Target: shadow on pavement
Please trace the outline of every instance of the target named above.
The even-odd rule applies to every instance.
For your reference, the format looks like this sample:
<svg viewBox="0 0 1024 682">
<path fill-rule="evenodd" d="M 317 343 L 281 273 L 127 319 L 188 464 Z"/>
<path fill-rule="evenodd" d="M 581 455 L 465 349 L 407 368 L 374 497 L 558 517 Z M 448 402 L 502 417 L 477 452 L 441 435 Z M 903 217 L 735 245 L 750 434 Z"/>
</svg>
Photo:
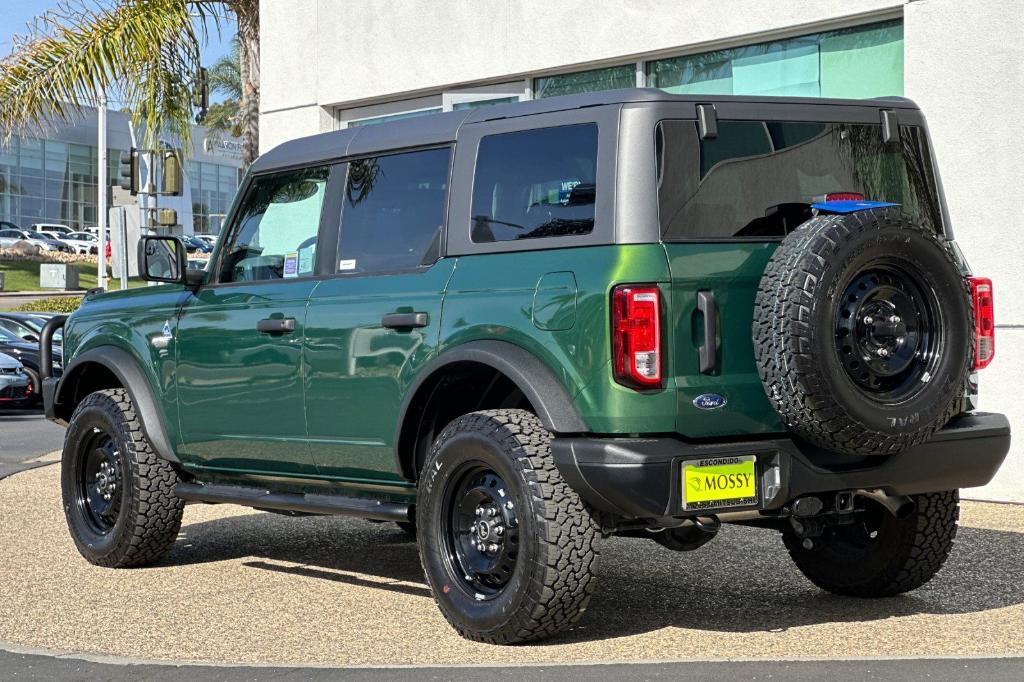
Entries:
<svg viewBox="0 0 1024 682">
<path fill-rule="evenodd" d="M 575 629 L 551 642 L 574 642 L 622 637 L 672 627 L 718 632 L 778 631 L 821 623 L 871 621 L 917 614 L 954 614 L 984 611 L 1024 603 L 1024 533 L 961 527 L 951 559 L 935 579 L 915 592 L 887 599 L 868 600 L 836 596 L 820 591 L 803 578 L 791 563 L 777 532 L 727 525 L 716 540 L 696 552 L 675 553 L 643 539 L 613 538 L 602 543 L 596 591 L 587 613 Z M 243 558 L 249 568 L 365 586 L 369 590 L 391 590 L 428 598 L 430 594 L 423 578 L 415 542 L 391 524 L 377 524 L 336 517 L 286 517 L 262 512 L 184 526 L 177 545 L 160 565 L 183 565 Z M 699 651 L 679 651 L 678 656 L 700 656 Z"/>
</svg>

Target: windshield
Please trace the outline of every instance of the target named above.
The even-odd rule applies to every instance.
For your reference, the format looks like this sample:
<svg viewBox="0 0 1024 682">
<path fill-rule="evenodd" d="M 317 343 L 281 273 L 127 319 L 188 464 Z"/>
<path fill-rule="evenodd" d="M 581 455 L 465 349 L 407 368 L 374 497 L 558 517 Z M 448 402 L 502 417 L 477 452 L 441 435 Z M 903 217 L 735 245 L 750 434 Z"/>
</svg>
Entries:
<svg viewBox="0 0 1024 682">
<path fill-rule="evenodd" d="M 44 240 L 49 239 L 51 238 L 46 235 L 42 234 L 38 232 L 31 232 L 30 234 L 29 232 L 29 237 L 35 239 L 40 239 Z"/>
<path fill-rule="evenodd" d="M 695 121 L 664 121 L 659 126 L 656 141 L 660 214 L 663 238 L 667 241 L 692 239 L 781 238 L 812 216 L 810 205 L 833 193 L 860 195 L 866 200 L 899 203 L 901 211 L 937 230 L 942 230 L 935 179 L 923 129 L 915 126 L 901 126 L 899 142 L 886 145 L 879 125 L 762 121 L 719 121 L 717 139 L 700 140 Z"/>
</svg>

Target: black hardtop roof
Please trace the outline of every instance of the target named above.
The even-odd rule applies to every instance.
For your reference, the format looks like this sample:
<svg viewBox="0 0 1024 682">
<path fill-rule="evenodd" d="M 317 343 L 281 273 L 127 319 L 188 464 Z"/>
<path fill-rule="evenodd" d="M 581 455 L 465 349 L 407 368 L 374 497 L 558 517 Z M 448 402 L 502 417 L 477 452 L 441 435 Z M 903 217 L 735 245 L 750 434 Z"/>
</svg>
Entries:
<svg viewBox="0 0 1024 682">
<path fill-rule="evenodd" d="M 869 99 L 849 99 L 720 95 L 678 95 L 651 88 L 631 88 L 553 97 L 410 118 L 312 135 L 284 142 L 259 157 L 249 169 L 253 172 L 262 172 L 391 149 L 447 143 L 455 140 L 460 127 L 465 124 L 608 105 L 646 103 L 744 103 L 754 105 L 833 106 L 875 107 L 881 109 L 918 109 L 914 101 L 901 97 L 888 97 Z"/>
</svg>

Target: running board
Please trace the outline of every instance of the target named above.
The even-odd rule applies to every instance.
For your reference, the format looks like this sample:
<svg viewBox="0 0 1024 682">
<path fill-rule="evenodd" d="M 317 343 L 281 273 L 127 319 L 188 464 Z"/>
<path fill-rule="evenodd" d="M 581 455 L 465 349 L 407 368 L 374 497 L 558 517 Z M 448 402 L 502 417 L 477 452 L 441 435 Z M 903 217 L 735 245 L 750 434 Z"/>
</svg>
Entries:
<svg viewBox="0 0 1024 682">
<path fill-rule="evenodd" d="M 191 502 L 236 504 L 266 510 L 298 512 L 311 514 L 352 516 L 372 520 L 409 522 L 411 505 L 335 495 L 309 494 L 273 493 L 265 489 L 223 485 L 205 485 L 190 483 L 177 483 L 174 493 L 181 499 Z"/>
</svg>

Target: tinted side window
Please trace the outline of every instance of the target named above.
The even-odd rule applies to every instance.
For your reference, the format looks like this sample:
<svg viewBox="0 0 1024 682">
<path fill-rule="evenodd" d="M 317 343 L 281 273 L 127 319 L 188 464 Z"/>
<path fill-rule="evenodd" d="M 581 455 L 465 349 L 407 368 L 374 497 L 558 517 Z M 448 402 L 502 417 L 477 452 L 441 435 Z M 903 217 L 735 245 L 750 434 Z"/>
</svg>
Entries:
<svg viewBox="0 0 1024 682">
<path fill-rule="evenodd" d="M 254 179 L 247 192 L 231 235 L 221 264 L 219 282 L 257 281 L 308 276 L 315 272 L 317 238 L 321 212 L 329 170 L 326 166 L 271 174 Z"/>
<path fill-rule="evenodd" d="M 810 205 L 832 192 L 857 192 L 867 199 L 897 203 L 903 212 L 939 230 L 941 224 L 936 187 L 924 133 L 919 127 L 901 126 L 899 144 L 884 144 L 879 125 L 792 122 L 720 121 L 718 138 L 701 141 L 694 121 L 664 121 L 658 126 L 657 140 L 659 203 L 663 237 L 667 240 L 692 239 L 781 238 L 813 216 Z"/>
<path fill-rule="evenodd" d="M 339 272 L 346 273 L 392 272 L 432 264 L 438 257 L 441 231 L 444 224 L 451 152 L 449 147 L 356 160 L 349 163 L 340 237 Z"/>
<path fill-rule="evenodd" d="M 491 135 L 482 138 L 479 146 L 472 197 L 472 240 L 477 243 L 586 234 L 594 229 L 598 128 L 596 124 L 581 124 Z"/>
</svg>

